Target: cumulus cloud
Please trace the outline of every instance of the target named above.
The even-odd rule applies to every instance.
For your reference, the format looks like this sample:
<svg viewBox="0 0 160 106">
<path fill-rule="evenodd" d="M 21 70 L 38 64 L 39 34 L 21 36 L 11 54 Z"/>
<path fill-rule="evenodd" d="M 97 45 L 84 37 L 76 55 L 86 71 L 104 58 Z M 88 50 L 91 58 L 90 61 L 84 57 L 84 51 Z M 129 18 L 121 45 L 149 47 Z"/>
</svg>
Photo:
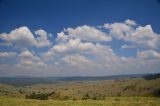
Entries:
<svg viewBox="0 0 160 106">
<path fill-rule="evenodd" d="M 57 52 L 66 52 L 71 50 L 74 51 L 81 51 L 89 49 L 94 47 L 92 43 L 90 42 L 86 42 L 84 43 L 80 41 L 82 40 L 78 39 L 69 39 L 68 42 L 62 44 L 58 44 L 54 46 L 53 45 L 53 50 Z"/>
<path fill-rule="evenodd" d="M 45 60 L 50 59 L 50 60 L 54 58 L 52 57 L 56 57 L 56 55 L 64 55 L 78 53 L 83 53 L 81 52 L 86 53 L 90 54 L 88 53 L 90 52 L 91 54 L 91 50 L 93 50 L 95 46 L 96 45 L 91 42 L 83 42 L 79 39 L 68 39 L 68 41 L 64 42 L 63 43 L 60 41 L 58 42 L 61 42 L 61 43 L 59 43 L 55 45 L 47 52 L 43 54 L 43 57 Z M 61 40 L 63 40 L 62 38 Z"/>
<path fill-rule="evenodd" d="M 144 51 L 138 52 L 137 54 L 138 58 L 149 59 L 160 59 L 160 53 L 157 52 L 153 50 L 146 50 Z"/>
<path fill-rule="evenodd" d="M 0 34 L 0 39 L 1 39 L 5 42 L 0 44 L 2 45 L 9 44 L 10 46 L 14 46 L 24 48 L 36 46 L 34 47 L 43 47 L 48 46 L 50 45 L 50 41 L 47 38 L 47 33 L 43 30 L 42 29 L 40 30 L 35 31 L 35 34 L 40 36 L 36 38 L 35 39 L 35 35 L 31 32 L 29 28 L 25 26 L 12 30 L 10 33 L 4 33 Z"/>
<path fill-rule="evenodd" d="M 0 58 L 9 58 L 13 57 L 17 55 L 17 53 L 13 52 L 0 52 Z"/>
<path fill-rule="evenodd" d="M 129 25 L 131 24 L 121 23 L 116 23 L 118 22 L 110 24 L 108 23 L 104 24 L 104 28 L 106 28 L 109 32 L 110 35 L 115 38 L 120 39 L 125 39 L 125 36 L 130 34 L 135 30 L 132 28 L 133 27 Z"/>
<path fill-rule="evenodd" d="M 31 52 L 28 50 L 24 50 L 26 51 L 22 51 L 18 56 L 19 63 L 15 66 L 17 67 L 22 68 L 32 69 L 33 67 L 34 69 L 40 67 L 46 67 L 47 66 L 41 59 L 41 58 L 35 55 Z"/>
<path fill-rule="evenodd" d="M 95 64 L 91 61 L 91 60 L 84 56 L 77 54 L 73 54 L 75 55 L 68 55 L 62 58 L 62 60 L 70 65 L 75 66 L 81 68 L 83 68 L 87 66 L 87 67 Z"/>
<path fill-rule="evenodd" d="M 17 56 L 21 59 L 19 60 L 26 60 L 39 61 L 41 59 L 33 55 L 33 53 L 29 52 L 31 51 L 26 50 L 22 52 Z"/>
<path fill-rule="evenodd" d="M 29 27 L 24 26 L 22 27 L 21 27 L 17 29 L 12 30 L 11 32 L 7 34 L 7 33 L 0 34 L 0 38 L 5 41 L 12 43 L 14 44 L 12 45 L 23 46 L 32 46 L 36 45 L 37 42 L 36 41 L 32 33 L 28 28 Z"/>
<path fill-rule="evenodd" d="M 121 46 L 121 49 L 129 49 L 136 48 L 136 46 L 134 45 L 129 45 L 125 44 Z"/>
<path fill-rule="evenodd" d="M 58 43 L 62 43 L 67 42 L 68 39 L 69 41 L 69 37 L 67 35 L 66 36 L 64 32 L 59 32 L 61 33 L 57 33 L 57 37 L 56 40 Z"/>
<path fill-rule="evenodd" d="M 17 64 L 16 67 L 24 69 L 30 69 L 28 70 L 32 69 L 30 70 L 35 71 L 33 70 L 34 68 L 36 72 L 37 70 L 37 69 L 46 67 L 47 65 L 44 63 L 40 61 L 36 62 L 36 63 L 32 61 L 28 60 L 24 61 L 19 61 L 21 62 Z"/>
<path fill-rule="evenodd" d="M 103 73 L 119 73 L 118 71 L 124 73 L 128 72 L 128 70 L 132 71 L 134 73 L 139 73 L 138 69 L 139 70 L 143 70 L 142 74 L 144 71 L 149 72 L 151 68 L 151 66 L 156 72 L 158 68 L 155 64 L 159 62 L 159 58 L 154 56 L 158 56 L 158 52 L 152 50 L 157 48 L 157 42 L 159 35 L 155 34 L 152 30 L 150 24 L 148 27 L 148 25 L 144 27 L 140 26 L 135 26 L 137 25 L 135 21 L 131 20 L 127 20 L 123 23 L 119 23 L 105 24 L 104 27 L 109 31 L 105 32 L 105 36 L 113 37 L 116 39 L 121 40 L 125 42 L 130 42 L 130 44 L 125 44 L 121 46 L 122 49 L 131 48 L 129 49 L 137 48 L 137 46 L 142 47 L 149 48 L 153 48 L 150 50 L 155 53 L 151 53 L 150 59 L 140 56 L 148 53 L 142 53 L 147 51 L 145 51 L 137 52 L 137 55 L 132 57 L 118 56 L 110 46 L 108 45 L 101 44 L 102 39 L 96 38 L 94 34 L 87 33 L 87 31 L 91 32 L 95 32 L 90 30 L 89 26 L 83 26 L 75 28 L 68 28 L 63 31 L 59 33 L 57 33 L 57 37 L 56 40 L 57 44 L 55 45 L 47 52 L 44 55 L 50 59 L 52 58 L 53 64 L 55 61 L 55 64 L 59 64 L 60 69 L 63 70 L 68 69 L 65 67 L 67 67 L 71 70 L 73 70 L 70 66 L 78 67 L 75 69 L 80 71 L 84 70 L 88 71 L 91 70 L 95 72 L 97 74 L 102 72 Z M 155 42 L 156 46 L 151 46 L 152 39 Z M 84 64 L 88 64 L 88 68 L 79 68 L 81 67 L 85 67 L 86 65 Z M 152 56 L 152 60 L 151 62 L 151 58 Z"/>
<path fill-rule="evenodd" d="M 133 20 L 128 19 L 126 20 L 125 21 L 126 24 L 135 26 L 136 24 L 137 23 Z"/>
<path fill-rule="evenodd" d="M 50 46 L 51 44 L 47 37 L 47 32 L 41 29 L 34 32 L 36 33 L 35 34 L 40 36 L 36 38 L 37 42 L 37 46 L 40 47 Z"/>
<path fill-rule="evenodd" d="M 50 56 L 49 60 L 52 57 L 56 58 L 57 57 L 59 58 L 55 60 L 57 61 L 55 62 L 63 63 L 63 68 L 64 67 L 66 66 L 64 64 L 67 63 L 67 65 L 71 65 L 77 67 L 77 71 L 78 69 L 80 70 L 81 68 L 79 67 L 85 66 L 85 65 L 89 67 L 90 66 L 100 68 L 102 70 L 104 70 L 106 68 L 113 68 L 113 64 L 116 65 L 116 64 L 119 65 L 118 62 L 120 58 L 117 56 L 116 55 L 113 51 L 109 46 L 102 45 L 98 43 L 95 44 L 90 42 L 83 42 L 79 39 L 69 39 L 67 43 L 59 44 L 54 46 L 43 56 Z M 63 62 L 61 61 L 62 59 L 63 61 Z M 52 54 L 54 55 L 51 55 Z"/>
<path fill-rule="evenodd" d="M 112 39 L 111 37 L 102 31 L 97 29 L 97 28 L 91 26 L 83 25 L 85 26 L 80 26 L 74 29 L 75 28 L 68 28 L 63 31 L 64 32 L 58 33 L 58 37 L 57 40 L 61 39 L 65 40 L 69 39 L 67 37 L 71 38 L 75 38 L 80 39 L 83 41 L 99 42 L 104 41 L 111 41 Z"/>
<path fill-rule="evenodd" d="M 160 42 L 159 44 L 160 38 L 160 36 L 153 31 L 151 25 L 141 26 L 139 26 L 135 27 L 136 24 L 135 21 L 129 20 L 127 20 L 123 23 L 104 24 L 104 28 L 109 31 L 109 34 L 113 37 L 117 39 L 122 40 L 126 42 L 130 42 L 133 44 L 131 45 L 124 45 L 120 48 L 129 48 L 138 47 L 145 48 L 156 49 L 160 47 Z"/>
<path fill-rule="evenodd" d="M 156 49 L 157 47 L 158 49 L 160 38 L 160 36 L 158 34 L 154 33 L 151 27 L 151 25 L 147 25 L 144 27 L 138 26 L 140 27 L 136 28 L 134 32 L 129 35 L 126 36 L 124 40 L 132 42 L 135 44 L 140 45 L 143 47 Z"/>
<path fill-rule="evenodd" d="M 24 49 L 20 49 L 21 53 L 7 52 L 0 52 L 0 57 L 16 57 L 17 62 L 15 66 L 12 66 L 12 69 L 6 68 L 8 66 L 0 64 L 0 69 L 13 70 L 24 73 L 33 73 L 37 75 L 36 73 L 41 73 L 49 75 L 102 75 L 117 74 L 140 73 L 145 73 L 153 71 L 154 72 L 159 72 L 160 55 L 159 51 L 160 43 L 160 35 L 153 31 L 151 25 L 141 26 L 134 21 L 128 19 L 123 22 L 107 23 L 103 25 L 103 28 L 98 28 L 95 26 L 89 26 L 85 25 L 74 28 L 67 28 L 57 34 L 56 38 L 51 41 L 48 38 L 48 33 L 42 29 L 35 31 L 34 34 L 26 27 L 22 27 L 14 30 L 7 34 L 7 33 L 0 34 L 0 39 L 5 40 L 3 41 L 13 45 L 27 47 Z M 129 49 L 134 49 L 137 53 L 131 56 L 121 55 L 116 52 L 120 48 L 113 48 L 109 42 L 116 43 L 116 40 L 122 44 L 118 45 L 121 47 L 121 51 Z M 47 46 L 50 48 L 46 51 L 41 52 L 29 47 L 45 47 Z M 22 45 L 21 45 L 23 41 L 25 43 Z"/>
</svg>

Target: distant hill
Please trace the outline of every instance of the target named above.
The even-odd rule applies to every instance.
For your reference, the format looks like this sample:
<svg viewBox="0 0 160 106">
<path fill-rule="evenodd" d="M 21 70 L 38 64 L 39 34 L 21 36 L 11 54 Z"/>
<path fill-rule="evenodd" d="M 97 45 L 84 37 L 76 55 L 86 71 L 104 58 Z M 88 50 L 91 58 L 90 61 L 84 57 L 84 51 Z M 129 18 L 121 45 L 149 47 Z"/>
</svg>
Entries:
<svg viewBox="0 0 160 106">
<path fill-rule="evenodd" d="M 88 81 L 103 80 L 116 80 L 128 78 L 135 78 L 142 77 L 147 75 L 149 74 L 132 74 L 130 75 L 121 75 L 105 76 L 85 76 L 69 77 L 28 77 L 24 76 L 12 77 L 6 77 L 0 78 L 0 83 L 5 84 L 7 84 L 17 86 L 24 86 L 38 84 L 45 84 L 56 83 L 60 81 Z"/>
</svg>

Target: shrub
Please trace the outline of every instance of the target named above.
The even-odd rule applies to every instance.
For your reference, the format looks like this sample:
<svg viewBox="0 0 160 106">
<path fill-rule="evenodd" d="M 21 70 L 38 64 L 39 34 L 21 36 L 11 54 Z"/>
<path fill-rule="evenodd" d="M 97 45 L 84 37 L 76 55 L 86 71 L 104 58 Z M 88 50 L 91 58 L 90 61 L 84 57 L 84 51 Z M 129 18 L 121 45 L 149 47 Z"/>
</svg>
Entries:
<svg viewBox="0 0 160 106">
<path fill-rule="evenodd" d="M 26 95 L 26 99 L 33 99 L 44 100 L 48 100 L 48 97 L 53 94 L 55 93 L 53 92 L 48 94 L 38 93 L 37 94 L 34 92 L 29 95 Z"/>
<path fill-rule="evenodd" d="M 92 100 L 104 100 L 105 99 L 105 95 L 96 93 L 96 94 L 93 95 Z"/>
<path fill-rule="evenodd" d="M 105 99 L 105 95 L 98 93 L 94 93 L 96 94 L 89 95 L 89 93 L 86 93 L 82 98 L 82 100 L 89 100 L 87 99 L 96 100 L 104 100 Z"/>
<path fill-rule="evenodd" d="M 85 93 L 87 94 L 83 95 L 82 100 L 86 100 L 90 99 L 90 97 L 88 93 Z"/>
<path fill-rule="evenodd" d="M 119 99 L 117 98 L 113 99 L 116 101 L 119 101 Z"/>
</svg>

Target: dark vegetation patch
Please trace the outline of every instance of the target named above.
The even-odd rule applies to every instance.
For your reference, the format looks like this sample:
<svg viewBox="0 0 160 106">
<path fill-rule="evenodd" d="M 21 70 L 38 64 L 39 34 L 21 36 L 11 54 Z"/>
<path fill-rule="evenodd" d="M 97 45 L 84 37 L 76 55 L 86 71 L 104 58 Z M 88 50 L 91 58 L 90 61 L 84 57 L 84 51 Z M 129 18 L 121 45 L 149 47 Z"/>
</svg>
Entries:
<svg viewBox="0 0 160 106">
<path fill-rule="evenodd" d="M 149 80 L 160 78 L 160 73 L 158 74 L 147 75 L 143 77 L 144 79 Z"/>
<path fill-rule="evenodd" d="M 98 93 L 93 94 L 85 93 L 87 94 L 83 95 L 82 100 L 104 100 L 105 99 L 105 95 Z"/>
<path fill-rule="evenodd" d="M 48 100 L 48 97 L 52 95 L 53 94 L 55 94 L 55 92 L 45 94 L 43 93 L 36 93 L 34 92 L 28 95 L 26 95 L 26 99 L 33 99 L 44 100 Z"/>
<path fill-rule="evenodd" d="M 160 88 L 156 90 L 153 92 L 153 95 L 156 97 L 160 97 Z"/>
</svg>

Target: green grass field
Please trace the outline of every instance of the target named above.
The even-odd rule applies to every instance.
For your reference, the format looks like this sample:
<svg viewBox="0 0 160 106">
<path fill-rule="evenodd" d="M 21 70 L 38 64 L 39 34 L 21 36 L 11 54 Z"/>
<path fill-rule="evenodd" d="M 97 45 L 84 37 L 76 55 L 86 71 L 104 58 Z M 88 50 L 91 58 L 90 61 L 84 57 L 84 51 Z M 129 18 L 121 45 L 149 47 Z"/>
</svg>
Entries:
<svg viewBox="0 0 160 106">
<path fill-rule="evenodd" d="M 5 97 L 1 96 L 0 99 L 0 106 L 160 106 L 160 98 L 150 97 L 107 97 L 106 100 L 98 100 L 100 101 L 92 100 L 75 100 L 77 101 L 69 100 L 39 100 L 35 100 L 20 98 Z"/>
</svg>

